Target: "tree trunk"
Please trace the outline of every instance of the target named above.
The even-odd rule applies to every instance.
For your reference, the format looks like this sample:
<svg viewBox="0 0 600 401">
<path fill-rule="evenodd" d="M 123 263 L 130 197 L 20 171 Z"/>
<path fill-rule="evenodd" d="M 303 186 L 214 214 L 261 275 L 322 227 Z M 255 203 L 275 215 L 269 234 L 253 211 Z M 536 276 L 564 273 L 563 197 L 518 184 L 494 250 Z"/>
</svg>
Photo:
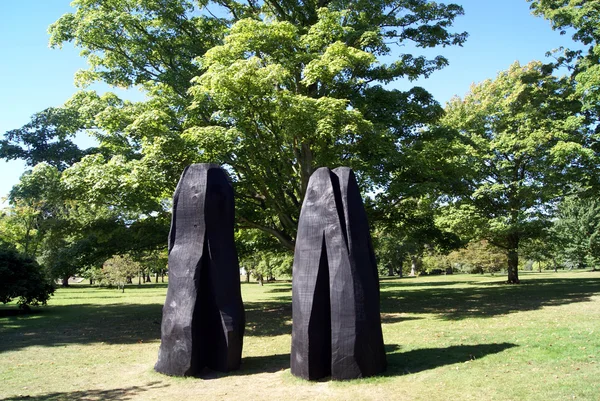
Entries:
<svg viewBox="0 0 600 401">
<path fill-rule="evenodd" d="M 508 284 L 519 284 L 518 271 L 518 244 L 517 247 L 511 247 L 508 251 Z"/>
<path fill-rule="evenodd" d="M 164 283 L 164 277 L 165 273 L 163 269 L 161 272 L 161 282 Z"/>
<path fill-rule="evenodd" d="M 69 285 L 69 281 L 68 283 L 69 277 L 70 276 L 67 276 L 62 278 L 62 287 L 68 287 Z"/>
<path fill-rule="evenodd" d="M 249 283 L 250 283 L 250 276 L 251 276 L 250 272 L 247 272 L 246 275 L 246 282 Z"/>
<path fill-rule="evenodd" d="M 159 275 L 159 274 L 157 271 L 155 274 L 155 283 L 158 283 Z"/>
<path fill-rule="evenodd" d="M 140 271 L 138 275 L 138 286 L 142 286 L 141 285 L 142 272 Z"/>
<path fill-rule="evenodd" d="M 405 261 L 401 258 L 399 262 L 399 277 L 403 278 L 403 261 Z"/>
<path fill-rule="evenodd" d="M 394 269 L 392 264 L 390 263 L 388 266 L 388 276 L 390 277 L 394 276 Z"/>
<path fill-rule="evenodd" d="M 91 287 L 93 284 L 93 278 L 90 278 L 89 281 Z"/>
<path fill-rule="evenodd" d="M 149 271 L 146 274 L 146 278 L 145 282 L 150 283 L 151 281 L 151 277 Z"/>
</svg>

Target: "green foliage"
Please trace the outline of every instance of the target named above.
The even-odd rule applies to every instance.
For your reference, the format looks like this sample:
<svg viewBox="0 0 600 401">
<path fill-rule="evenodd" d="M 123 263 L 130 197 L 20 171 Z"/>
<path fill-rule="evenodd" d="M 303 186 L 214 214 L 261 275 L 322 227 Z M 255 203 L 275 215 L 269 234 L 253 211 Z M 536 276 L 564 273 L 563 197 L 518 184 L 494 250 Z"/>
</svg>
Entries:
<svg viewBox="0 0 600 401">
<path fill-rule="evenodd" d="M 540 16 L 550 21 L 553 29 L 558 31 L 562 34 L 572 33 L 573 40 L 580 42 L 587 47 L 587 53 L 583 50 L 563 49 L 563 53 L 557 57 L 557 66 L 567 65 L 571 66 L 572 74 L 577 83 L 577 92 L 581 96 L 585 110 L 594 111 L 598 118 L 600 111 L 600 4 L 596 1 L 540 0 L 528 0 L 535 15 Z"/>
<path fill-rule="evenodd" d="M 276 238 L 285 248 L 293 249 L 298 215 L 308 179 L 316 167 L 345 165 L 355 168 L 364 191 L 387 191 L 393 184 L 396 199 L 409 191 L 416 171 L 424 183 L 439 175 L 434 166 L 419 170 L 419 150 L 409 151 L 413 143 L 428 142 L 417 131 L 441 116 L 441 106 L 424 90 L 416 87 L 408 91 L 389 90 L 381 86 L 398 79 L 427 76 L 449 63 L 441 56 L 431 58 L 405 53 L 389 64 L 377 60 L 393 54 L 392 44 L 411 45 L 415 49 L 462 44 L 468 35 L 449 31 L 455 18 L 464 12 L 460 6 L 420 0 L 383 0 L 349 3 L 340 1 L 302 2 L 285 0 L 264 2 L 156 0 L 75 0 L 73 12 L 64 15 L 50 27 L 50 46 L 58 47 L 69 41 L 80 49 L 90 68 L 78 73 L 75 81 L 83 88 L 95 81 L 126 88 L 139 87 L 147 97 L 141 102 L 123 101 L 113 94 L 100 95 L 86 89 L 74 95 L 56 114 L 72 116 L 54 131 L 71 134 L 70 126 L 85 130 L 99 141 L 99 148 L 65 169 L 61 179 L 70 201 L 98 211 L 104 220 L 109 206 L 116 214 L 110 218 L 130 223 L 152 217 L 168 226 L 168 203 L 183 167 L 194 162 L 214 162 L 222 164 L 230 173 L 236 191 L 238 224 L 242 228 L 258 229 Z M 38 126 L 32 123 L 25 131 L 34 133 Z"/>
<path fill-rule="evenodd" d="M 47 233 L 60 224 L 62 212 L 62 187 L 60 183 L 60 173 L 57 168 L 46 163 L 40 163 L 31 170 L 22 175 L 19 183 L 14 186 L 9 195 L 10 208 L 5 209 L 3 221 L 3 233 L 10 242 L 15 245 L 18 251 L 33 258 L 39 256 L 42 244 Z"/>
<path fill-rule="evenodd" d="M 35 260 L 18 253 L 16 250 L 2 246 L 0 249 L 0 302 L 7 303 L 14 299 L 19 298 L 17 302 L 20 308 L 26 308 L 30 305 L 36 306 L 40 304 L 45 305 L 50 297 L 54 292 L 54 287 L 52 282 Z"/>
<path fill-rule="evenodd" d="M 590 199 L 569 198 L 561 202 L 558 208 L 558 213 L 551 229 L 551 234 L 556 244 L 557 253 L 556 257 L 565 265 L 571 267 L 590 267 L 597 268 L 600 262 L 600 203 L 594 199 Z"/>
<path fill-rule="evenodd" d="M 584 117 L 580 114 L 581 104 L 569 79 L 553 77 L 540 62 L 532 62 L 525 66 L 515 63 L 506 71 L 500 73 L 495 80 L 488 80 L 472 87 L 465 99 L 455 98 L 447 105 L 443 125 L 458 130 L 464 140 L 456 143 L 464 156 L 460 162 L 464 168 L 465 191 L 448 208 L 446 222 L 457 222 L 464 218 L 468 218 L 471 238 L 488 240 L 491 244 L 506 250 L 509 257 L 509 281 L 517 282 L 518 249 L 521 241 L 541 235 L 544 227 L 548 225 L 552 203 L 562 196 L 578 190 L 580 179 L 585 173 L 583 165 L 594 158 L 593 151 L 586 146 L 589 138 Z"/>
<path fill-rule="evenodd" d="M 437 223 L 438 208 L 435 204 L 433 197 L 423 197 L 417 198 L 404 198 L 383 207 L 387 215 L 383 222 L 378 224 L 373 236 L 378 263 L 381 272 L 392 276 L 395 271 L 403 274 L 405 260 L 410 258 L 417 268 L 423 255 L 430 253 L 436 253 L 445 254 L 462 245 L 461 239 L 453 232 L 444 228 Z M 383 198 L 390 199 L 390 193 L 379 195 Z"/>
<path fill-rule="evenodd" d="M 125 284 L 130 283 L 133 277 L 140 273 L 143 269 L 141 264 L 129 255 L 115 255 L 104 262 L 102 269 L 104 280 L 110 285 L 115 285 L 124 292 Z"/>
<path fill-rule="evenodd" d="M 58 169 L 63 170 L 81 159 L 85 154 L 93 152 L 94 148 L 82 151 L 73 143 L 72 139 L 82 127 L 77 110 L 68 108 L 49 108 L 33 115 L 31 121 L 20 128 L 5 132 L 5 139 L 0 140 L 0 158 L 7 160 L 20 159 L 25 160 L 27 164 L 32 167 L 43 162 L 48 164 Z"/>
<path fill-rule="evenodd" d="M 452 252 L 447 256 L 445 261 L 454 269 L 461 271 L 465 271 L 469 273 L 494 273 L 503 270 L 507 264 L 507 253 L 484 240 L 469 243 L 465 248 Z"/>
<path fill-rule="evenodd" d="M 251 276 L 263 284 L 264 280 L 274 280 L 280 276 L 291 277 L 292 273 L 293 254 L 279 244 L 274 238 L 259 230 L 255 229 L 247 229 L 236 231 L 236 244 L 240 265 L 249 277 Z"/>
<path fill-rule="evenodd" d="M 402 237 L 399 238 L 400 234 L 396 231 L 389 231 L 378 227 L 373 233 L 372 240 L 378 266 L 378 270 L 380 275 L 392 276 L 396 274 L 402 276 L 404 273 L 404 263 L 407 257 L 408 246 L 402 241 Z"/>
</svg>

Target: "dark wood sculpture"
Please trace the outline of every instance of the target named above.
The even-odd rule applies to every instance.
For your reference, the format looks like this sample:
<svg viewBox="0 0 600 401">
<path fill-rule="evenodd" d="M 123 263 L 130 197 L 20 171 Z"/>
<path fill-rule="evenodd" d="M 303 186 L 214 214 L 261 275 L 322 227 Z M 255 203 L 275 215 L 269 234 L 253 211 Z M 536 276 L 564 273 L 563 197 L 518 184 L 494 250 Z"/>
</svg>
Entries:
<svg viewBox="0 0 600 401">
<path fill-rule="evenodd" d="M 240 367 L 245 319 L 240 287 L 239 267 L 234 240 L 234 205 L 233 190 L 224 170 L 214 164 L 195 164 L 185 168 L 174 194 L 172 222 L 169 237 L 169 281 L 166 301 L 163 310 L 161 341 L 156 371 L 174 376 L 196 376 L 206 367 L 218 371 L 231 371 Z"/>
<path fill-rule="evenodd" d="M 335 380 L 351 379 L 376 375 L 386 370 L 386 361 L 379 310 L 379 284 L 375 258 L 370 236 L 367 218 L 354 173 L 350 168 L 341 167 L 332 171 L 327 168 L 321 168 L 315 171 L 310 179 L 300 215 L 293 270 L 293 319 L 291 361 L 291 374 L 310 380 L 331 376 Z"/>
</svg>

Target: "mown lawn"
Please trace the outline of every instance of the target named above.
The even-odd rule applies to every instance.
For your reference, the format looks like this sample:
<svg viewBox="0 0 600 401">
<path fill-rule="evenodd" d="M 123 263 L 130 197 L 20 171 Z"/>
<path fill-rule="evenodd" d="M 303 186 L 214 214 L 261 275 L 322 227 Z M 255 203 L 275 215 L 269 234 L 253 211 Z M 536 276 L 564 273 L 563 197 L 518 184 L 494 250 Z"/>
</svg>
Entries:
<svg viewBox="0 0 600 401">
<path fill-rule="evenodd" d="M 523 284 L 515 286 L 503 284 L 504 277 L 462 275 L 381 280 L 381 312 L 389 367 L 385 376 L 345 382 L 320 381 L 313 383 L 294 378 L 288 370 L 291 333 L 291 283 L 242 284 L 247 320 L 242 369 L 232 374 L 208 373 L 202 378 L 172 378 L 153 372 L 160 340 L 161 311 L 167 285 L 159 284 L 128 287 L 125 292 L 78 285 L 58 290 L 48 306 L 26 316 L 14 313 L 15 305 L 0 306 L 0 399 L 5 400 L 239 400 L 310 400 L 314 399 L 355 400 L 600 400 L 600 272 L 575 272 L 571 273 L 521 273 Z"/>
</svg>

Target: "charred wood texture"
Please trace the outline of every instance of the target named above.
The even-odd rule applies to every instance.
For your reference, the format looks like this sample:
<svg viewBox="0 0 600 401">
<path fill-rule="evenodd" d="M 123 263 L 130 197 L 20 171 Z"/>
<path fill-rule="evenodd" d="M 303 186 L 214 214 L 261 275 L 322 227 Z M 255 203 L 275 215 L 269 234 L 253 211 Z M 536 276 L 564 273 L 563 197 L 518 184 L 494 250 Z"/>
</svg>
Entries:
<svg viewBox="0 0 600 401">
<path fill-rule="evenodd" d="M 341 167 L 332 171 L 327 168 L 321 168 L 315 171 L 310 179 L 300 215 L 293 270 L 293 319 L 291 361 L 291 374 L 310 380 L 331 376 L 335 380 L 344 380 L 376 375 L 386 370 L 386 359 L 382 334 L 379 305 L 379 285 L 377 269 L 366 214 L 354 173 L 350 168 Z"/>
<path fill-rule="evenodd" d="M 164 306 L 161 330 L 161 344 L 155 370 L 165 374 L 177 376 L 196 376 L 205 368 L 226 372 L 240 368 L 245 319 L 240 287 L 239 265 L 234 240 L 234 201 L 233 190 L 224 170 L 213 164 L 195 164 L 185 168 L 174 194 L 172 222 L 169 237 L 169 281 L 166 301 Z"/>
</svg>

